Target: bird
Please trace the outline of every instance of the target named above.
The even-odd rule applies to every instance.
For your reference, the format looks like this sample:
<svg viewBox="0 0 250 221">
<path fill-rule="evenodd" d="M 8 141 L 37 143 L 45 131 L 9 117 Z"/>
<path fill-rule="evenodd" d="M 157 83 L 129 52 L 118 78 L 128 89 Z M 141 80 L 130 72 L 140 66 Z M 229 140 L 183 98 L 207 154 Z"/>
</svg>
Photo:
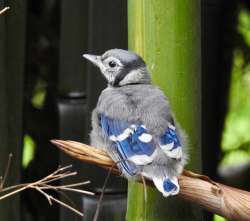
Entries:
<svg viewBox="0 0 250 221">
<path fill-rule="evenodd" d="M 138 180 L 142 176 L 153 181 L 156 188 L 166 197 L 179 194 L 180 188 L 178 181 L 178 177 L 182 172 L 187 162 L 188 157 L 187 148 L 187 139 L 185 133 L 181 128 L 171 110 L 169 102 L 167 98 L 160 88 L 152 83 L 151 75 L 144 60 L 135 52 L 122 49 L 110 49 L 101 55 L 83 54 L 83 57 L 99 68 L 101 73 L 107 81 L 107 87 L 101 92 L 96 106 L 92 112 L 90 139 L 90 144 L 96 147 L 103 148 L 111 158 L 117 165 L 123 175 L 129 180 Z"/>
</svg>

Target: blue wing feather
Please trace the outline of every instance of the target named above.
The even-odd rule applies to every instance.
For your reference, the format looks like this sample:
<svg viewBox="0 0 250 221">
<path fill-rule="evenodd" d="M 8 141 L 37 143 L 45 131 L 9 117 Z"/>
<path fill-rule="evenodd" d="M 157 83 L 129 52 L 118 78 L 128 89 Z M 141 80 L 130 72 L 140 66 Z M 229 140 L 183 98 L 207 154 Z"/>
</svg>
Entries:
<svg viewBox="0 0 250 221">
<path fill-rule="evenodd" d="M 180 139 L 177 133 L 175 126 L 171 124 L 169 124 L 165 132 L 160 138 L 159 142 L 160 144 L 160 146 L 169 157 L 173 158 L 180 159 L 182 155 L 182 149 Z"/>
<path fill-rule="evenodd" d="M 148 133 L 146 127 L 139 123 L 135 124 L 129 123 L 123 120 L 118 120 L 112 119 L 103 115 L 100 116 L 101 121 L 101 125 L 104 134 L 110 138 L 116 145 L 118 155 L 121 160 L 120 164 L 126 172 L 132 175 L 136 173 L 136 164 L 142 164 L 152 162 L 152 156 L 155 150 L 155 145 L 153 141 L 153 137 Z"/>
</svg>

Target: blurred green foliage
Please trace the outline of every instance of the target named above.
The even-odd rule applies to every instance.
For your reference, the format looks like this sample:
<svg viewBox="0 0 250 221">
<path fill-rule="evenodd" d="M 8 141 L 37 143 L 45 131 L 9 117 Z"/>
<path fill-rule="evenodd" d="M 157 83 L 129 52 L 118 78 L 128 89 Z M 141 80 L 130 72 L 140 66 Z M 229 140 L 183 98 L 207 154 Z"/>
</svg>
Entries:
<svg viewBox="0 0 250 221">
<path fill-rule="evenodd" d="M 214 221 L 228 221 L 226 219 L 218 215 L 214 215 Z"/>
<path fill-rule="evenodd" d="M 31 102 L 34 108 L 41 109 L 43 108 L 46 96 L 46 84 L 43 80 L 39 80 L 36 85 L 34 91 L 33 96 L 31 100 Z"/>
<path fill-rule="evenodd" d="M 35 152 L 36 146 L 35 142 L 34 141 L 31 136 L 26 134 L 25 136 L 24 134 L 24 141 L 23 139 L 24 145 L 22 157 L 22 166 L 23 168 L 27 168 L 30 162 L 33 160 Z"/>
<path fill-rule="evenodd" d="M 35 142 L 34 141 L 30 135 L 26 134 L 23 139 L 23 147 L 22 162 L 22 166 L 23 168 L 27 168 L 29 164 L 33 159 L 35 154 L 36 146 Z M 44 105 L 47 92 L 46 89 L 46 85 L 45 81 L 41 80 L 39 80 L 36 85 L 34 89 L 33 95 L 31 99 L 31 103 L 34 108 L 38 109 L 42 109 Z"/>
<path fill-rule="evenodd" d="M 250 61 L 248 57 L 243 51 L 242 47 L 236 47 L 234 50 L 234 57 L 232 70 L 231 75 L 231 82 L 229 100 L 229 108 L 228 113 L 226 117 L 225 126 L 222 139 L 222 150 L 225 155 L 221 163 L 222 166 L 236 165 L 244 163 L 250 162 Z M 250 12 L 244 8 L 239 11 L 237 29 L 238 33 L 244 42 L 244 46 L 248 49 L 250 55 Z"/>
<path fill-rule="evenodd" d="M 230 166 L 234 166 L 250 162 L 250 12 L 243 7 L 239 10 L 238 19 L 237 30 L 238 34 L 243 41 L 244 47 L 240 46 L 235 46 L 233 53 L 233 64 L 231 74 L 231 81 L 229 98 L 229 102 L 228 113 L 226 117 L 224 129 L 222 139 L 222 151 L 224 155 L 221 162 L 221 167 Z M 214 221 L 227 221 L 226 219 L 218 215 L 214 215 Z"/>
</svg>

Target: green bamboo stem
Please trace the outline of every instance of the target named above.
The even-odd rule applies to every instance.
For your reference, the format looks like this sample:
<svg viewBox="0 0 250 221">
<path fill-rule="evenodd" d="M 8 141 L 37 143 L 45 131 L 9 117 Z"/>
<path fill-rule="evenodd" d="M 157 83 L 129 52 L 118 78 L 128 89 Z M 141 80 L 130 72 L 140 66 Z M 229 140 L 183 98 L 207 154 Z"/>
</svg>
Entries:
<svg viewBox="0 0 250 221">
<path fill-rule="evenodd" d="M 146 61 L 149 69 L 152 74 L 154 83 L 158 85 L 166 94 L 170 100 L 171 106 L 176 115 L 177 119 L 185 130 L 189 137 L 190 149 L 189 147 L 190 159 L 188 168 L 194 170 L 199 171 L 201 167 L 200 130 L 201 115 L 200 88 L 200 4 L 198 0 L 128 0 L 128 27 L 129 49 L 138 52 Z M 173 197 L 165 200 L 157 191 L 148 188 L 148 193 L 147 202 L 145 202 L 143 186 L 141 184 L 130 182 L 128 192 L 128 202 L 127 221 L 140 221 L 145 220 L 149 221 L 174 220 L 201 220 L 201 211 L 192 205 L 184 203 Z"/>
</svg>

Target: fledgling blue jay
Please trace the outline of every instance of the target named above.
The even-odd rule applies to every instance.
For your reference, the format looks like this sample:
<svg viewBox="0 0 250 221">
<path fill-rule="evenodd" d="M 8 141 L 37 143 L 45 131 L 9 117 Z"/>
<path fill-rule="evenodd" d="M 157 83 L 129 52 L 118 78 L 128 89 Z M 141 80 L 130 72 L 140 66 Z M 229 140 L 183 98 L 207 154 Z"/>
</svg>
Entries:
<svg viewBox="0 0 250 221">
<path fill-rule="evenodd" d="M 151 78 L 145 63 L 142 58 L 133 52 L 120 49 L 111 49 L 100 56 L 85 54 L 83 56 L 99 68 L 101 72 L 107 80 L 108 84 L 107 88 L 103 90 L 100 96 L 96 107 L 92 113 L 92 130 L 90 135 L 91 141 L 91 145 L 104 148 L 112 159 L 116 162 L 123 175 L 130 179 L 135 179 L 142 175 L 152 180 L 157 188 L 165 197 L 178 194 L 180 188 L 178 182 L 177 177 L 181 173 L 186 162 L 187 156 L 185 149 L 185 138 L 184 134 L 176 123 L 170 109 L 168 101 L 162 91 L 157 87 L 151 84 Z"/>
</svg>

